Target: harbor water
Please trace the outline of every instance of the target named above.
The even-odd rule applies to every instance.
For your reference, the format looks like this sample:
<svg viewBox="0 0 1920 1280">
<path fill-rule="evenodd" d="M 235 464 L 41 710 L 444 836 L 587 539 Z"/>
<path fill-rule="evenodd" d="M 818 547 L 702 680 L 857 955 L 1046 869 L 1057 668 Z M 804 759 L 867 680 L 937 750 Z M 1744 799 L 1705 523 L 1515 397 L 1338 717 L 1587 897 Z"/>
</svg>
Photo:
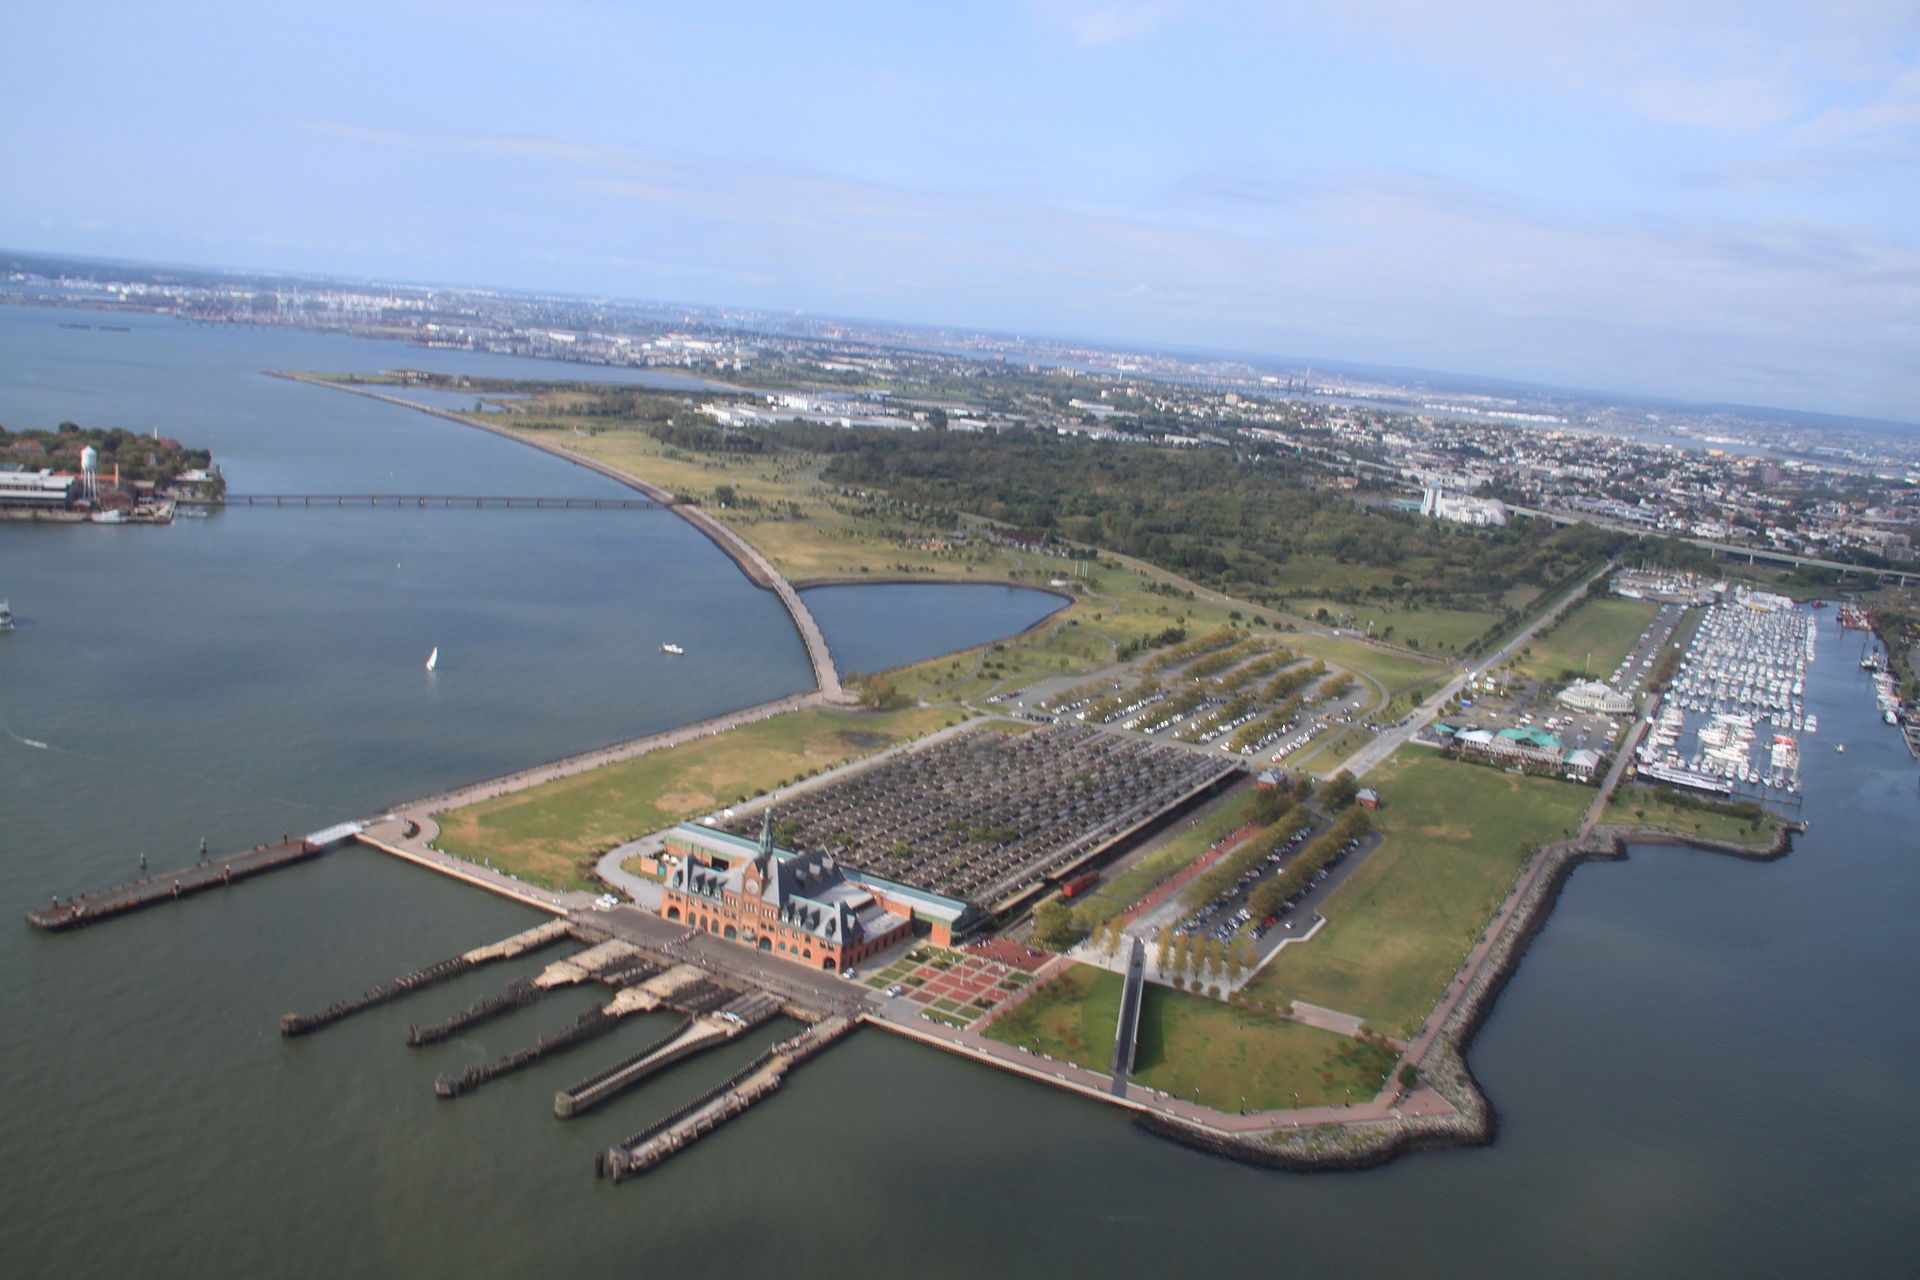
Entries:
<svg viewBox="0 0 1920 1280">
<path fill-rule="evenodd" d="M 0 1027 L 0 1250 L 10 1274 L 103 1277 L 731 1274 L 772 1267 L 794 1276 L 1265 1275 L 1290 1269 L 1367 1276 L 1894 1276 L 1911 1272 L 1920 1103 L 1903 1075 L 1920 1045 L 1912 961 L 1920 936 L 1915 764 L 1875 713 L 1853 637 L 1825 616 L 1805 698 L 1821 729 L 1802 750 L 1807 835 L 1774 864 L 1661 847 L 1578 871 L 1470 1055 L 1502 1119 L 1494 1146 L 1415 1156 L 1364 1175 L 1281 1175 L 1209 1158 L 1142 1134 L 1109 1109 L 869 1031 L 820 1056 L 763 1105 L 659 1171 L 616 1187 L 593 1178 L 593 1154 L 719 1081 L 792 1026 L 771 1023 L 572 1122 L 552 1117 L 552 1093 L 661 1034 L 659 1015 L 449 1103 L 433 1096 L 433 1077 L 519 1049 L 589 1006 L 595 994 L 570 990 L 426 1050 L 406 1047 L 408 1024 L 435 1022 L 553 957 L 486 968 L 295 1041 L 277 1034 L 280 1014 L 319 1007 L 539 920 L 530 910 L 375 854 L 353 850 L 74 934 L 44 935 L 17 921 L 36 902 L 155 870 L 317 828 L 412 796 L 788 693 L 808 683 L 804 651 L 780 607 L 666 511 L 264 509 L 149 529 L 0 525 L 0 587 L 20 625 L 0 641 L 0 904 Z M 237 489 L 619 494 L 592 472 L 424 414 L 264 376 L 273 368 L 528 373 L 523 363 L 286 331 L 213 328 L 132 316 L 127 333 L 57 328 L 70 313 L 0 306 L 0 425 L 124 425 L 212 448 Z M 969 589 L 918 588 L 910 611 L 813 593 L 842 666 L 865 670 L 1020 629 L 1059 603 L 1040 593 L 989 618 Z"/>
</svg>

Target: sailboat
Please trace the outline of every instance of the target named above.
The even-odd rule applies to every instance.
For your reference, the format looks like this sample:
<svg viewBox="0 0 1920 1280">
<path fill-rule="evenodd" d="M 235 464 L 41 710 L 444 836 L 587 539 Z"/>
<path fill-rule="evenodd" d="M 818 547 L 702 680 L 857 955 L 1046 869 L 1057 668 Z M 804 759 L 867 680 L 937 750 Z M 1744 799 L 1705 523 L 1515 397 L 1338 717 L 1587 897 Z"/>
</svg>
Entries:
<svg viewBox="0 0 1920 1280">
<path fill-rule="evenodd" d="M 437 667 L 438 650 L 436 645 L 432 650 L 425 664 L 425 669 L 430 672 L 434 672 Z"/>
</svg>

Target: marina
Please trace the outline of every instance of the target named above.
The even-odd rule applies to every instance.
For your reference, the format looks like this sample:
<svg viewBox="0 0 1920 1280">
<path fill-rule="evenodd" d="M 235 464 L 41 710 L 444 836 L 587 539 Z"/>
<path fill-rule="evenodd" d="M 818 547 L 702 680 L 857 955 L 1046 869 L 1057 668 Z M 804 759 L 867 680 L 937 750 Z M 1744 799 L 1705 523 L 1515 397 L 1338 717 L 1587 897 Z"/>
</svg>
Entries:
<svg viewBox="0 0 1920 1280">
<path fill-rule="evenodd" d="M 1662 699 L 1648 732 L 1635 752 L 1640 774 L 1663 782 L 1721 796 L 1789 800 L 1800 795 L 1801 741 L 1818 731 L 1818 716 L 1805 709 L 1806 670 L 1816 657 L 1814 614 L 1784 597 L 1742 589 L 1726 602 L 1709 606 Z"/>
</svg>

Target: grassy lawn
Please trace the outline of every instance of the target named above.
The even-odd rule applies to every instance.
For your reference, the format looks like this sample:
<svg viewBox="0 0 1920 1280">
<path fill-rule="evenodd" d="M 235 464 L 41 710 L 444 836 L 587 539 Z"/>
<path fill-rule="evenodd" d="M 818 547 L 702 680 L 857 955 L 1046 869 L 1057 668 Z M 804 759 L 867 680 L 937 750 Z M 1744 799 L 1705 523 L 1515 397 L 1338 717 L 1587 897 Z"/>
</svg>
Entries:
<svg viewBox="0 0 1920 1280">
<path fill-rule="evenodd" d="M 1079 964 L 1027 997 L 1023 1003 L 998 1019 L 984 1031 L 989 1037 L 1095 1070 L 1105 1070 L 1110 1064 L 1117 1027 L 1122 984 L 1119 974 Z"/>
<path fill-rule="evenodd" d="M 1403 609 L 1374 605 L 1353 605 L 1307 599 L 1289 600 L 1289 607 L 1304 618 L 1323 605 L 1336 617 L 1351 615 L 1351 620 L 1337 623 L 1364 632 L 1369 622 L 1373 623 L 1373 635 L 1399 645 L 1417 644 L 1421 650 L 1454 653 L 1477 640 L 1499 619 L 1497 613 L 1486 611 L 1434 609 Z"/>
<path fill-rule="evenodd" d="M 1334 1033 L 1151 984 L 1144 991 L 1140 1037 L 1133 1079 L 1143 1085 L 1225 1111 L 1264 1110 L 1367 1099 L 1379 1092 L 1396 1058 L 1392 1051 Z"/>
<path fill-rule="evenodd" d="M 1250 994 L 1269 999 L 1300 999 L 1360 1016 L 1388 1035 L 1409 1035 L 1426 1017 L 1533 849 L 1574 829 L 1595 796 L 1591 788 L 1555 780 L 1525 777 L 1409 748 L 1400 751 L 1367 778 L 1386 801 L 1373 820 L 1387 838 L 1325 905 L 1326 924 L 1311 942 L 1286 948 L 1256 979 Z"/>
<path fill-rule="evenodd" d="M 1728 841 L 1754 843 L 1771 839 L 1776 823 L 1769 818 L 1756 827 L 1751 819 L 1714 811 L 1697 809 L 1676 803 L 1664 788 L 1629 784 L 1617 791 L 1603 812 L 1602 821 L 1629 825 L 1644 824 L 1683 834 L 1695 834 Z"/>
<path fill-rule="evenodd" d="M 1658 613 L 1659 605 L 1650 602 L 1594 596 L 1570 610 L 1548 634 L 1535 636 L 1514 665 L 1522 674 L 1557 681 L 1564 670 L 1586 671 L 1596 678 L 1604 678 L 1616 668 Z"/>
<path fill-rule="evenodd" d="M 1392 1065 L 1392 1053 L 1343 1036 L 1152 984 L 1145 989 L 1134 1081 L 1229 1112 L 1337 1102 L 1375 1095 Z M 1097 1071 L 1110 1065 L 1122 982 L 1118 974 L 1078 965 L 986 1029 L 988 1036 Z"/>
<path fill-rule="evenodd" d="M 801 777 L 925 735 L 955 719 L 951 711 L 919 709 L 877 715 L 806 709 L 434 816 L 441 828 L 438 847 L 474 862 L 485 860 L 533 884 L 558 889 L 595 889 L 591 864 L 605 850 L 688 817 L 737 802 Z"/>
<path fill-rule="evenodd" d="M 1309 636 L 1288 641 L 1303 652 L 1372 677 L 1390 692 L 1412 685 L 1443 678 L 1449 672 L 1440 662 L 1390 650 L 1382 650 L 1358 641 L 1334 637 Z"/>
</svg>

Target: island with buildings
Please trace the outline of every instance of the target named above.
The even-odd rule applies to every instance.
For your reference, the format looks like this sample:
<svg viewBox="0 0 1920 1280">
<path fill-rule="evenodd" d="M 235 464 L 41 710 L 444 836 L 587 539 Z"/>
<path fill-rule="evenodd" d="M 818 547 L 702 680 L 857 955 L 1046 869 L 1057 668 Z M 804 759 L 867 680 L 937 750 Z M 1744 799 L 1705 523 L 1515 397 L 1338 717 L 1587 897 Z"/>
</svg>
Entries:
<svg viewBox="0 0 1920 1280">
<path fill-rule="evenodd" d="M 208 451 L 190 448 L 155 431 L 145 436 L 123 429 L 85 428 L 66 421 L 53 430 L 0 430 L 0 519 L 100 523 L 166 523 L 183 505 L 198 508 L 221 501 L 225 481 Z"/>
</svg>

